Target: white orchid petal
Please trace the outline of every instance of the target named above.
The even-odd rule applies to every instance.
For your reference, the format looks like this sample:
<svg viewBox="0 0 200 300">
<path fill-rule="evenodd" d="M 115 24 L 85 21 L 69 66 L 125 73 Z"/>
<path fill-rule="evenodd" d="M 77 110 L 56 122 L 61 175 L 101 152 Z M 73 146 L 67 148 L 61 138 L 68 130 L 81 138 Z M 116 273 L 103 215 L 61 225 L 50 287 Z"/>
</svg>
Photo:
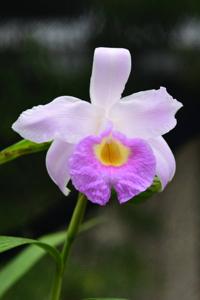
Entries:
<svg viewBox="0 0 200 300">
<path fill-rule="evenodd" d="M 96 108 L 89 103 L 76 98 L 67 96 L 57 98 L 53 101 L 45 105 L 40 105 L 24 111 L 13 125 L 12 128 L 17 132 L 24 138 L 38 143 L 49 141 L 58 138 L 68 142 L 73 143 L 78 141 L 82 138 L 86 136 L 95 132 L 97 124 L 98 118 L 98 112 Z"/>
<path fill-rule="evenodd" d="M 115 128 L 125 134 L 129 137 L 138 137 L 147 139 L 156 137 L 162 135 L 166 133 L 176 126 L 176 122 L 175 115 L 178 110 L 182 107 L 181 103 L 171 97 L 167 92 L 165 88 L 162 87 L 158 90 L 151 90 L 137 93 L 124 98 L 118 103 L 113 106 L 110 113 L 110 118 L 113 122 L 115 124 Z"/>
<path fill-rule="evenodd" d="M 91 102 L 96 105 L 107 109 L 120 99 L 131 70 L 131 57 L 129 52 L 127 49 L 119 48 L 96 48 L 95 50 L 94 57 L 92 73 L 90 85 L 90 92 Z"/>
<path fill-rule="evenodd" d="M 167 183 L 171 181 L 175 173 L 176 168 L 176 164 L 174 156 L 166 141 L 165 141 L 163 137 L 159 137 L 154 139 L 149 140 L 149 142 L 156 158 L 156 174 L 159 178 L 161 181 L 162 185 L 162 189 L 164 189 L 167 184 Z"/>
<path fill-rule="evenodd" d="M 66 186 L 70 179 L 68 162 L 69 158 L 73 151 L 74 147 L 74 145 L 59 140 L 55 140 L 50 147 L 47 153 L 46 160 L 46 165 L 48 173 L 51 178 L 65 195 L 68 195 L 69 191 L 69 190 Z"/>
</svg>

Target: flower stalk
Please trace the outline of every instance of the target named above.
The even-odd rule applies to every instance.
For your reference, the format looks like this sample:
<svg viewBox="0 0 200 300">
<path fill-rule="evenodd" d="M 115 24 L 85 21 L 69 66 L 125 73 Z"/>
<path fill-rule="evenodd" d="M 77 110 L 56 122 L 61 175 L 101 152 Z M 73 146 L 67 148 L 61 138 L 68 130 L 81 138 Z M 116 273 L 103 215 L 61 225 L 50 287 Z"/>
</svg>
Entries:
<svg viewBox="0 0 200 300">
<path fill-rule="evenodd" d="M 71 247 L 76 236 L 78 232 L 83 219 L 87 203 L 87 199 L 84 194 L 79 193 L 79 195 L 76 206 L 75 208 L 66 233 L 66 237 L 64 245 L 61 253 L 62 263 L 61 267 L 57 268 L 54 281 L 52 293 L 51 300 L 60 300 L 61 293 L 63 280 L 65 269 L 66 264 L 68 259 Z"/>
</svg>

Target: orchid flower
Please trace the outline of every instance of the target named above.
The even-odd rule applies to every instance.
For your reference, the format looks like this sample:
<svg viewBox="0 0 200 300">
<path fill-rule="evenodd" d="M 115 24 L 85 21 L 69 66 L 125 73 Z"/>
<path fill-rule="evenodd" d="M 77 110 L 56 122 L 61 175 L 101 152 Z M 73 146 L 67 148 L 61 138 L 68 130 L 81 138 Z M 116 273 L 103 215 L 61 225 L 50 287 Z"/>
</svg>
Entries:
<svg viewBox="0 0 200 300">
<path fill-rule="evenodd" d="M 69 192 L 67 185 L 70 179 L 75 187 L 81 192 L 85 194 L 90 201 L 104 206 L 109 200 L 112 187 L 117 193 L 119 202 L 123 203 L 145 190 L 152 184 L 155 175 L 159 177 L 163 189 L 173 177 L 175 172 L 175 159 L 168 145 L 162 136 L 176 126 L 175 113 L 182 107 L 181 103 L 171 97 L 163 86 L 157 90 L 148 90 L 133 94 L 127 97 L 120 98 L 131 71 L 131 57 L 128 49 L 114 48 L 95 48 L 90 87 L 90 93 L 91 103 L 69 96 L 62 96 L 45 105 L 40 105 L 27 110 L 22 113 L 12 127 L 17 132 L 24 138 L 38 143 L 53 141 L 47 153 L 46 160 L 46 166 L 49 175 L 66 196 Z"/>
</svg>

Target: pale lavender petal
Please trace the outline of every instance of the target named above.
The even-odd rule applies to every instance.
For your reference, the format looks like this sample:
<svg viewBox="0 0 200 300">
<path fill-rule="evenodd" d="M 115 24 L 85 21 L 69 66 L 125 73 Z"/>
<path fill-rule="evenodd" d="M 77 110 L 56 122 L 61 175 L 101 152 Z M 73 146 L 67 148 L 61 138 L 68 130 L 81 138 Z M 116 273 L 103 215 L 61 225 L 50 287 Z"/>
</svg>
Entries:
<svg viewBox="0 0 200 300">
<path fill-rule="evenodd" d="M 60 140 L 54 140 L 47 153 L 46 160 L 46 165 L 48 173 L 51 178 L 65 195 L 68 195 L 69 191 L 70 190 L 66 187 L 70 179 L 69 170 L 69 158 L 73 152 L 74 146 L 73 144 L 70 144 Z"/>
<path fill-rule="evenodd" d="M 145 190 L 150 186 L 155 175 L 155 158 L 149 145 L 144 140 L 138 139 L 128 139 L 121 134 L 117 133 L 112 135 L 131 150 L 131 154 L 126 163 L 119 167 L 107 166 L 103 165 L 97 158 L 94 152 L 94 145 L 99 144 L 105 135 L 98 137 L 90 136 L 81 141 L 76 147 L 69 161 L 70 171 L 72 182 L 76 188 L 87 196 L 90 201 L 103 205 L 107 203 L 110 197 L 110 191 L 113 186 L 117 192 L 119 201 L 119 202 L 123 203 Z"/>
<path fill-rule="evenodd" d="M 174 156 L 171 150 L 165 140 L 161 137 L 158 138 L 149 140 L 149 142 L 151 146 L 155 156 L 156 160 L 156 174 L 159 178 L 161 181 L 162 185 L 162 189 L 164 189 L 168 182 L 171 181 L 175 173 L 176 168 L 176 164 Z"/>
<path fill-rule="evenodd" d="M 162 87 L 158 90 L 151 90 L 137 93 L 130 96 L 124 98 L 111 109 L 110 116 L 111 121 L 113 121 L 115 129 L 123 133 L 129 137 L 138 137 L 146 139 L 156 137 L 164 134 L 174 128 L 177 122 L 175 118 L 176 112 L 182 107 L 181 103 L 171 97 L 167 92 L 165 88 Z"/>
<path fill-rule="evenodd" d="M 91 104 L 73 97 L 65 96 L 57 98 L 53 101 L 45 105 L 40 105 L 27 110 L 22 113 L 18 119 L 13 125 L 12 128 L 17 132 L 24 138 L 38 143 L 49 141 L 58 138 L 70 143 L 74 143 L 78 141 L 82 138 L 90 134 L 95 133 L 98 121 L 100 117 L 101 111 L 97 111 Z"/>
<path fill-rule="evenodd" d="M 131 70 L 131 57 L 129 52 L 127 49 L 119 48 L 96 48 L 95 51 L 94 56 L 92 73 L 90 85 L 90 92 L 91 102 L 96 105 L 107 109 L 120 99 Z"/>
</svg>

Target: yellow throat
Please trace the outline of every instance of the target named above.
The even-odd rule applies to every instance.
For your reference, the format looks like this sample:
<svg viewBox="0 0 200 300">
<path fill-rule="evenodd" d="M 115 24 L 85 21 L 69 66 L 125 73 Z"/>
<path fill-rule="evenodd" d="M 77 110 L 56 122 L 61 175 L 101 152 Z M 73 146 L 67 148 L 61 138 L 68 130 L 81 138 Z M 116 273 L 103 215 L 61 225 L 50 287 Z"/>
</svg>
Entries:
<svg viewBox="0 0 200 300">
<path fill-rule="evenodd" d="M 94 146 L 94 149 L 96 156 L 101 163 L 106 166 L 113 166 L 117 167 L 121 166 L 126 163 L 129 157 L 130 153 L 130 149 L 122 144 L 121 142 L 111 137 L 107 137 L 102 140 L 101 143 Z"/>
</svg>

